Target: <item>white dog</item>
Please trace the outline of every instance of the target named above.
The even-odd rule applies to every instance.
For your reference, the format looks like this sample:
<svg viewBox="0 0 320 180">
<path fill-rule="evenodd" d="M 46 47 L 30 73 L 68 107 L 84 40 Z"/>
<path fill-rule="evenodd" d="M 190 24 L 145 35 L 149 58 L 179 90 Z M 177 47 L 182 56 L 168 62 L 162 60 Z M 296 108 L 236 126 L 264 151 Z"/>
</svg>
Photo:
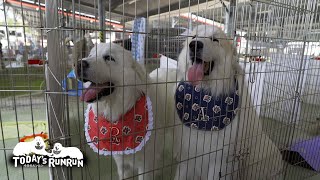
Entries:
<svg viewBox="0 0 320 180">
<path fill-rule="evenodd" d="M 187 39 L 180 54 L 178 62 L 178 78 L 179 82 L 175 90 L 175 102 L 178 122 L 183 124 L 175 129 L 175 152 L 177 157 L 180 162 L 176 174 L 175 179 L 201 180 L 234 179 L 250 179 L 254 180 L 271 179 L 281 179 L 282 162 L 280 152 L 274 144 L 263 131 L 258 117 L 248 94 L 243 78 L 244 74 L 236 60 L 236 53 L 232 44 L 227 40 L 225 35 L 222 30 L 216 27 L 203 25 L 198 27 L 192 32 L 192 36 Z"/>
<path fill-rule="evenodd" d="M 164 144 L 163 140 L 164 134 L 163 123 L 165 119 L 164 112 L 162 95 L 163 91 L 157 90 L 157 84 L 150 84 L 151 80 L 142 66 L 133 60 L 131 53 L 120 46 L 112 43 L 101 43 L 92 49 L 88 57 L 83 59 L 78 63 L 77 72 L 78 78 L 84 82 L 91 82 L 90 86 L 83 92 L 81 99 L 89 104 L 86 112 L 85 133 L 88 143 L 93 150 L 101 155 L 112 155 L 116 161 L 118 172 L 120 179 L 137 176 L 141 179 L 153 180 L 155 169 L 160 168 Z"/>
<path fill-rule="evenodd" d="M 20 142 L 14 147 L 13 151 L 13 155 L 16 156 L 23 156 L 28 155 L 32 153 L 39 155 L 48 155 L 48 154 L 45 149 L 46 147 L 45 143 L 42 137 L 38 136 L 37 136 L 30 142 Z"/>
<path fill-rule="evenodd" d="M 51 156 L 55 158 L 62 158 L 67 157 L 69 156 L 70 158 L 83 159 L 83 155 L 81 151 L 78 148 L 74 147 L 64 147 L 59 143 L 55 143 L 53 148 L 52 150 L 52 154 Z"/>
</svg>

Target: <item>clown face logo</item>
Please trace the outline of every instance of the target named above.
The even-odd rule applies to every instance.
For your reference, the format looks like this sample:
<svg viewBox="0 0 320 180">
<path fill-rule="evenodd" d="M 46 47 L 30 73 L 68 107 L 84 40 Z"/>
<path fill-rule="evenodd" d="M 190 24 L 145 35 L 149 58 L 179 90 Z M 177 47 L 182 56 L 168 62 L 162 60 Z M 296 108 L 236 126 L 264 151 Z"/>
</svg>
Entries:
<svg viewBox="0 0 320 180">
<path fill-rule="evenodd" d="M 15 167 L 21 166 L 24 167 L 44 167 L 42 166 L 55 167 L 60 166 L 71 167 L 75 166 L 79 167 L 83 167 L 83 155 L 79 148 L 75 147 L 63 147 L 62 143 L 56 142 L 47 152 L 46 145 L 44 139 L 48 138 L 46 134 L 41 133 L 41 134 L 35 136 L 33 140 L 29 141 L 25 139 L 33 138 L 27 136 L 16 145 L 13 150 L 13 155 L 12 159 Z M 95 136 L 90 143 L 98 144 L 98 137 Z"/>
</svg>

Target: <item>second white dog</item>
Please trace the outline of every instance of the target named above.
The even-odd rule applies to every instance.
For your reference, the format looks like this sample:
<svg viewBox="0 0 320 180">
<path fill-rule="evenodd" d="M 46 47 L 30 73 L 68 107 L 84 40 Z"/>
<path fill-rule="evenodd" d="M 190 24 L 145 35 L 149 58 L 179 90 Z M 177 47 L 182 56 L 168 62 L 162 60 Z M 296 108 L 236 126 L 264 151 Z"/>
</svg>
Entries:
<svg viewBox="0 0 320 180">
<path fill-rule="evenodd" d="M 180 162 L 177 170 L 175 179 L 201 180 L 234 179 L 258 180 L 267 179 L 282 179 L 281 173 L 283 165 L 280 152 L 274 144 L 263 131 L 249 94 L 247 92 L 246 84 L 243 80 L 244 74 L 236 60 L 236 54 L 232 45 L 226 38 L 225 34 L 219 28 L 212 26 L 199 26 L 192 32 L 192 37 L 188 38 L 179 57 L 178 66 L 178 80 L 180 81 L 175 89 L 175 103 L 177 115 L 177 123 L 183 124 L 175 129 L 176 136 L 175 143 L 175 150 L 176 156 Z"/>
<path fill-rule="evenodd" d="M 52 151 L 52 156 L 56 158 L 63 158 L 67 157 L 79 159 L 83 159 L 83 155 L 81 151 L 78 148 L 74 147 L 63 147 L 62 144 L 58 143 L 55 143 L 53 148 Z"/>
</svg>

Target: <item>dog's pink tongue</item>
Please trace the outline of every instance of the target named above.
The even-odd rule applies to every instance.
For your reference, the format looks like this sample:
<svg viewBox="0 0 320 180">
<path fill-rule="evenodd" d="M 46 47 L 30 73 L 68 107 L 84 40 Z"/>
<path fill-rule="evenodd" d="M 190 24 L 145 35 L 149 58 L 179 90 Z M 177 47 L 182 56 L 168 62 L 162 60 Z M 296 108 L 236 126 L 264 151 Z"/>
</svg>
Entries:
<svg viewBox="0 0 320 180">
<path fill-rule="evenodd" d="M 200 64 L 194 63 L 192 67 L 189 68 L 188 72 L 187 76 L 188 74 L 188 80 L 191 81 L 192 85 L 198 85 L 203 78 L 204 76 L 203 65 L 204 67 L 203 63 Z"/>
<path fill-rule="evenodd" d="M 87 102 L 91 100 L 96 99 L 97 94 L 99 89 L 93 88 L 89 88 L 91 89 L 85 89 L 87 90 L 83 91 L 82 95 L 80 96 L 80 100 L 83 101 Z"/>
</svg>

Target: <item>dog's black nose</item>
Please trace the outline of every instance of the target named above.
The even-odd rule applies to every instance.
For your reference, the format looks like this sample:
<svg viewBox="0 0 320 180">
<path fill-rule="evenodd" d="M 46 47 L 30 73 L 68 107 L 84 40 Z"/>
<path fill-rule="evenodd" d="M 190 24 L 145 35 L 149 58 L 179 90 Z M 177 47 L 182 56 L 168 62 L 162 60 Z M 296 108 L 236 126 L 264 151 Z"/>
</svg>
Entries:
<svg viewBox="0 0 320 180">
<path fill-rule="evenodd" d="M 85 60 L 80 60 L 80 62 L 79 60 L 77 64 L 77 68 L 76 72 L 77 71 L 76 73 L 79 79 L 83 78 L 85 75 L 86 69 L 90 68 L 89 67 L 89 63 Z"/>
<path fill-rule="evenodd" d="M 191 41 L 189 45 L 190 51 L 193 52 L 197 52 L 203 49 L 203 43 L 200 41 Z"/>
</svg>

